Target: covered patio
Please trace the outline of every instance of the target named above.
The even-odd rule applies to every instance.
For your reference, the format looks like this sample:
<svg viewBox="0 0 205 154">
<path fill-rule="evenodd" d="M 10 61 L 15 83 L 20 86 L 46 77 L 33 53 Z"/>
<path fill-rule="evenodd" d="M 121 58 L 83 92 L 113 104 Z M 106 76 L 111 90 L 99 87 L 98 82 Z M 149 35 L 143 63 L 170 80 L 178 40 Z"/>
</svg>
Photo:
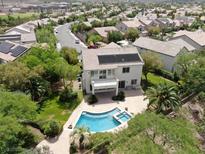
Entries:
<svg viewBox="0 0 205 154">
<path fill-rule="evenodd" d="M 115 91 L 115 94 L 118 95 L 118 84 L 119 80 L 117 79 L 102 79 L 98 80 L 94 80 L 91 82 L 92 86 L 92 94 L 95 95 L 95 93 L 100 92 Z"/>
</svg>

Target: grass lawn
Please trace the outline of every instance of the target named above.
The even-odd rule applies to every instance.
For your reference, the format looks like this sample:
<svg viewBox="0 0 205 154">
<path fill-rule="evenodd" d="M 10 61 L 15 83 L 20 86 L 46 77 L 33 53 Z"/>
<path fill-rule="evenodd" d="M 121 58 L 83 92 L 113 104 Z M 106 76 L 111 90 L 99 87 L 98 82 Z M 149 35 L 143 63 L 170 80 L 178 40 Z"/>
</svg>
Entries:
<svg viewBox="0 0 205 154">
<path fill-rule="evenodd" d="M 14 13 L 10 14 L 11 17 L 18 18 L 16 17 L 25 18 L 29 18 L 33 16 L 39 16 L 39 13 L 34 13 L 30 12 L 32 13 Z M 0 18 L 5 19 L 9 18 L 8 17 L 7 13 L 6 15 L 0 15 Z"/>
<path fill-rule="evenodd" d="M 57 96 L 50 99 L 44 102 L 44 103 L 41 107 L 39 111 L 38 119 L 41 120 L 49 120 L 51 119 L 59 121 L 62 125 L 67 121 L 72 112 L 80 103 L 83 97 L 82 92 L 79 92 L 78 95 L 79 97 L 77 101 L 73 102 L 70 102 L 66 104 L 68 105 L 62 104 L 62 103 L 58 101 L 58 97 Z"/>
<path fill-rule="evenodd" d="M 146 82 L 145 79 L 144 74 L 142 77 L 142 81 L 143 85 L 142 86 L 145 91 L 148 87 L 157 85 L 161 83 L 166 83 L 168 85 L 174 85 L 172 86 L 176 85 L 176 83 L 170 80 L 158 75 L 152 73 L 148 73 L 147 78 L 148 76 L 148 83 L 147 87 L 143 84 Z"/>
</svg>

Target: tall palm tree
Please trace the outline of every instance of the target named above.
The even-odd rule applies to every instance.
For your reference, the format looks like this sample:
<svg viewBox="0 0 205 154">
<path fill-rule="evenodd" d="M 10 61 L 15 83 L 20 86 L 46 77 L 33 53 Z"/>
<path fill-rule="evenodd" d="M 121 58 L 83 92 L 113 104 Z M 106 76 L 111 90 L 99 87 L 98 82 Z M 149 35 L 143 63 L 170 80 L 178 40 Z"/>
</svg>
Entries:
<svg viewBox="0 0 205 154">
<path fill-rule="evenodd" d="M 175 87 L 173 86 L 169 86 L 166 84 L 160 84 L 155 87 L 150 87 L 146 92 L 146 96 L 148 96 L 144 99 L 149 99 L 148 109 L 149 108 L 155 108 L 157 113 L 163 112 L 164 113 L 169 110 L 175 110 L 180 104 L 180 99 L 177 93 L 177 91 Z"/>
<path fill-rule="evenodd" d="M 80 127 L 80 128 L 75 129 L 73 133 L 72 135 L 71 133 L 71 144 L 73 144 L 81 151 L 85 149 L 89 144 L 89 135 L 90 137 L 89 131 L 88 129 L 84 127 Z"/>
</svg>

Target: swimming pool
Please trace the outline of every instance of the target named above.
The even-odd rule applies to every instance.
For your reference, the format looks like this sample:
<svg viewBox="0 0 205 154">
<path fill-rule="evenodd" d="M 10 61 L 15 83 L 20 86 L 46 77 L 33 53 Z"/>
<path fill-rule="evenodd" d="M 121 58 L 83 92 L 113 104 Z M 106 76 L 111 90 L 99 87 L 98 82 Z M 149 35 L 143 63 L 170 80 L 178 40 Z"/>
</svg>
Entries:
<svg viewBox="0 0 205 154">
<path fill-rule="evenodd" d="M 83 127 L 87 127 L 91 132 L 100 132 L 109 130 L 114 128 L 120 125 L 121 123 L 120 121 L 115 118 L 114 119 L 114 114 L 115 115 L 119 113 L 120 115 L 121 111 L 119 108 L 116 108 L 112 110 L 107 112 L 99 113 L 92 113 L 84 111 L 82 113 L 75 126 L 75 128 Z"/>
<path fill-rule="evenodd" d="M 117 116 L 117 119 L 118 117 L 121 121 L 125 122 L 128 121 L 131 117 L 127 112 L 121 112 L 123 113 L 119 113 Z"/>
</svg>

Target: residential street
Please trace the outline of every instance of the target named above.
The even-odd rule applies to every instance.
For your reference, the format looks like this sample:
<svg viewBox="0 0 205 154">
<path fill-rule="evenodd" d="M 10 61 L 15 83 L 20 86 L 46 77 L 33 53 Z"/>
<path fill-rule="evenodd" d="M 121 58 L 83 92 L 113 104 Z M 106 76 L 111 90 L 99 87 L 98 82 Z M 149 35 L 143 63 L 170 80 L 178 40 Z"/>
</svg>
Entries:
<svg viewBox="0 0 205 154">
<path fill-rule="evenodd" d="M 80 43 L 78 44 L 75 43 L 75 40 L 79 38 L 76 38 L 71 32 L 69 28 L 70 28 L 71 23 L 68 23 L 57 27 L 56 30 L 57 34 L 56 32 L 56 36 L 62 48 L 63 47 L 69 47 L 76 48 L 79 53 L 80 53 L 83 48 L 87 48 L 85 44 L 80 41 Z"/>
</svg>

